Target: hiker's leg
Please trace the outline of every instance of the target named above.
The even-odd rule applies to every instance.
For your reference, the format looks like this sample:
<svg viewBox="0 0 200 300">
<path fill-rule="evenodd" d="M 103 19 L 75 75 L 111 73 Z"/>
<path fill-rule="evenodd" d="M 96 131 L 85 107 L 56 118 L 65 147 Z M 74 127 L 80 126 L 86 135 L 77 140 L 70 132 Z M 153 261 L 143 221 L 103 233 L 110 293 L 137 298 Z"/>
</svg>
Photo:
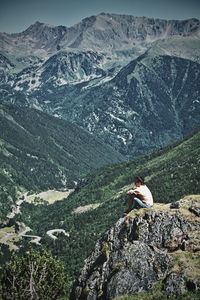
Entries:
<svg viewBox="0 0 200 300">
<path fill-rule="evenodd" d="M 135 207 L 143 208 L 147 208 L 150 206 L 147 205 L 138 198 L 136 197 L 134 197 L 133 201 L 134 199 L 134 203 Z"/>
<path fill-rule="evenodd" d="M 125 214 L 129 213 L 133 208 L 133 204 L 134 200 L 133 201 L 134 197 L 133 195 L 129 195 L 128 202 L 128 207 L 125 212 Z"/>
<path fill-rule="evenodd" d="M 131 195 L 130 197 L 129 195 L 128 203 L 128 207 L 127 211 L 131 211 L 132 210 L 133 202 L 134 197 Z"/>
</svg>

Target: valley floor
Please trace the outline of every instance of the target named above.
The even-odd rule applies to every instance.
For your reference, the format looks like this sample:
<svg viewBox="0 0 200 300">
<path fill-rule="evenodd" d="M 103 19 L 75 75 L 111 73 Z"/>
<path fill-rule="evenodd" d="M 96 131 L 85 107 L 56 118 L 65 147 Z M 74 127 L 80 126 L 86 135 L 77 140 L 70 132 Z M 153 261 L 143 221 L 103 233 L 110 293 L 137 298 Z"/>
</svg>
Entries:
<svg viewBox="0 0 200 300">
<path fill-rule="evenodd" d="M 11 220 L 18 214 L 20 214 L 20 210 L 21 206 L 24 202 L 33 203 L 36 205 L 40 203 L 45 203 L 52 204 L 57 201 L 60 201 L 67 198 L 75 189 L 69 189 L 64 191 L 50 190 L 44 191 L 40 193 L 35 193 L 28 196 L 28 192 L 20 196 L 18 201 L 16 202 L 16 206 L 12 206 L 12 210 L 7 216 L 8 219 Z M 23 238 L 27 238 L 30 239 L 30 242 L 41 246 L 40 240 L 41 242 L 42 237 L 40 236 L 28 234 L 26 233 L 32 231 L 32 229 L 24 224 L 25 223 L 18 222 L 19 229 L 16 233 L 14 226 L 9 227 L 9 226 L 3 227 L 5 228 L 0 228 L 0 244 L 4 244 L 8 246 L 10 250 L 16 250 L 19 248 L 14 244 Z M 47 235 L 54 240 L 58 238 L 55 234 L 63 233 L 66 237 L 70 235 L 63 229 L 55 228 L 56 229 L 51 229 L 46 232 Z"/>
</svg>

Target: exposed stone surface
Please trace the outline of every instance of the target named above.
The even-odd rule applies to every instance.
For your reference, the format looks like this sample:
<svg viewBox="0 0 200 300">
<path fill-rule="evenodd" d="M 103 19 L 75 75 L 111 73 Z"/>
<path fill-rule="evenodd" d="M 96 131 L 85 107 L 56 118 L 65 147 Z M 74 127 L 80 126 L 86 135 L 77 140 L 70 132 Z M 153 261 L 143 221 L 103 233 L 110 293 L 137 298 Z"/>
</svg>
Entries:
<svg viewBox="0 0 200 300">
<path fill-rule="evenodd" d="M 174 295 L 179 296 L 177 295 L 184 294 L 186 291 L 186 287 L 184 278 L 184 274 L 181 274 L 173 272 L 168 276 L 167 276 L 164 289 L 168 295 Z"/>
<path fill-rule="evenodd" d="M 196 216 L 200 217 L 200 208 L 199 208 L 195 206 L 192 206 L 188 209 L 196 215 Z"/>
<path fill-rule="evenodd" d="M 180 202 L 178 201 L 174 202 L 172 202 L 170 206 L 171 209 L 176 209 L 180 208 Z"/>
<path fill-rule="evenodd" d="M 200 225 L 200 221 L 197 215 L 190 211 L 190 207 L 193 206 L 198 208 L 200 204 L 200 198 L 194 200 L 180 200 L 179 209 L 174 210 L 170 210 L 168 205 L 155 205 L 153 209 L 146 209 L 134 210 L 124 218 L 119 219 L 115 226 L 110 229 L 97 243 L 94 251 L 91 256 L 87 259 L 78 279 L 74 285 L 71 295 L 71 299 L 85 299 L 89 300 L 102 299 L 114 299 L 115 297 L 143 291 L 147 291 L 153 287 L 158 280 L 162 282 L 162 289 L 164 294 L 178 296 L 183 294 L 188 291 L 198 291 L 200 288 L 200 274 L 198 270 L 200 243 L 199 237 Z"/>
</svg>

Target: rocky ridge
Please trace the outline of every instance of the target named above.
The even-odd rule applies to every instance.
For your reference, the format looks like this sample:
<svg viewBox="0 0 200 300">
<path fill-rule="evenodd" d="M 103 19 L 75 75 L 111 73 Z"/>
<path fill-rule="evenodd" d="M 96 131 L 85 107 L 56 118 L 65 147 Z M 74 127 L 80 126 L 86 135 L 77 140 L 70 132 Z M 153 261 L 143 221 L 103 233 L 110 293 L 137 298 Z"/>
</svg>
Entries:
<svg viewBox="0 0 200 300">
<path fill-rule="evenodd" d="M 200 21 L 194 18 L 185 20 L 166 20 L 143 17 L 138 17 L 126 15 L 122 15 L 101 13 L 101 14 L 83 19 L 81 22 L 70 27 L 62 26 L 54 26 L 39 22 L 34 23 L 23 32 L 12 34 L 0 33 L 0 53 L 8 59 L 14 66 L 14 72 L 17 73 L 33 64 L 39 66 L 42 61 L 46 61 L 53 55 L 64 52 L 97 52 L 102 55 L 109 56 L 109 60 L 120 65 L 125 65 L 131 59 L 136 58 L 147 50 L 155 41 L 173 39 L 178 37 L 187 40 L 188 37 L 198 40 L 200 36 Z M 104 70 L 109 67 L 105 59 L 104 66 Z"/>
<path fill-rule="evenodd" d="M 120 296 L 129 295 L 146 291 L 147 298 L 141 299 L 148 299 L 148 293 L 152 291 L 155 287 L 159 285 L 159 294 L 171 297 L 177 297 L 188 292 L 199 293 L 200 287 L 200 275 L 198 266 L 200 257 L 200 241 L 199 237 L 200 227 L 200 196 L 194 195 L 185 198 L 170 206 L 170 204 L 155 204 L 153 209 L 148 209 L 134 210 L 125 217 L 120 219 L 97 243 L 91 256 L 85 260 L 85 264 L 73 288 L 71 299 L 113 299 Z"/>
<path fill-rule="evenodd" d="M 15 53 L 14 49 L 23 51 L 21 53 L 32 54 L 36 49 L 36 54 L 42 56 L 49 56 L 60 50 L 78 49 L 85 50 L 102 51 L 111 52 L 130 49 L 134 47 L 139 49 L 141 49 L 151 42 L 161 39 L 177 36 L 195 36 L 199 37 L 200 27 L 200 20 L 193 18 L 185 20 L 166 20 L 143 17 L 139 17 L 127 15 L 123 15 L 104 13 L 98 15 L 88 17 L 71 27 L 61 26 L 54 26 L 39 22 L 34 23 L 23 32 L 14 34 L 0 33 L 1 49 L 6 53 Z"/>
</svg>

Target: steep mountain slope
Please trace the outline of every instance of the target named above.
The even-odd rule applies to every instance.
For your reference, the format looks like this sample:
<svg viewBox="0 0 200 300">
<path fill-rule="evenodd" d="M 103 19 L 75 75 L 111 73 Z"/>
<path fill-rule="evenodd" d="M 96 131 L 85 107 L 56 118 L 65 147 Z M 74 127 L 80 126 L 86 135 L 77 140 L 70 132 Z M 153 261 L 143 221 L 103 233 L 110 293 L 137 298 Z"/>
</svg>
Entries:
<svg viewBox="0 0 200 300">
<path fill-rule="evenodd" d="M 12 73 L 11 75 L 13 68 L 14 70 L 14 64 L 12 64 L 10 60 L 5 57 L 4 55 L 0 54 L 0 86 L 2 82 L 4 84 L 8 84 L 8 85 L 4 91 L 5 94 L 5 91 L 7 95 L 7 89 L 11 89 L 10 88 L 12 77 Z M 1 95 L 2 93 L 2 88 L 1 90 Z"/>
<path fill-rule="evenodd" d="M 153 56 L 167 55 L 170 56 L 183 58 L 191 60 L 195 62 L 200 63 L 200 55 L 199 51 L 200 47 L 200 39 L 192 36 L 184 37 L 182 37 L 178 36 L 180 37 L 176 37 L 169 39 L 165 39 L 159 40 L 153 43 L 151 48 L 148 49 L 148 55 Z"/>
<path fill-rule="evenodd" d="M 27 105 L 39 108 L 49 113 L 74 122 L 100 137 L 107 143 L 113 146 L 124 155 L 131 157 L 166 145 L 173 141 L 183 137 L 199 125 L 200 107 L 200 92 L 199 88 L 200 74 L 200 65 L 190 60 L 166 55 L 157 55 L 152 49 L 143 55 L 132 61 L 115 75 L 115 70 L 105 71 L 101 68 L 101 63 L 106 58 L 96 53 L 61 54 L 51 57 L 40 70 L 40 77 L 36 71 L 32 79 L 31 71 L 27 76 L 27 72 L 21 72 L 18 81 L 13 81 L 15 89 L 3 84 L 0 93 L 3 103 L 12 102 L 22 106 Z M 70 81 L 91 78 L 99 74 L 100 78 L 74 85 L 62 84 Z M 30 90 L 34 86 L 39 88 L 35 90 Z M 72 72 L 75 67 L 76 73 Z"/>
<path fill-rule="evenodd" d="M 57 54 L 53 55 L 40 66 L 38 67 L 34 66 L 34 65 L 19 72 L 17 76 L 14 81 L 13 86 L 14 90 L 18 90 L 30 92 L 35 89 L 37 90 L 44 85 L 52 86 L 57 87 L 68 84 L 74 84 L 78 83 L 82 81 L 88 81 L 95 78 L 101 77 L 106 74 L 102 67 L 103 62 L 106 58 L 102 55 L 94 52 L 89 51 L 87 52 L 60 52 Z"/>
<path fill-rule="evenodd" d="M 76 191 L 67 198 L 67 201 L 63 201 L 47 206 L 28 204 L 25 203 L 22 208 L 22 214 L 17 221 L 23 222 L 32 228 L 34 233 L 42 237 L 41 243 L 64 261 L 66 266 L 66 270 L 70 275 L 74 276 L 82 265 L 84 260 L 90 253 L 94 246 L 95 242 L 102 234 L 106 230 L 116 222 L 126 209 L 127 201 L 126 191 L 131 188 L 134 177 L 139 174 L 144 177 L 154 196 L 155 202 L 172 202 L 179 199 L 185 195 L 192 194 L 200 194 L 200 166 L 199 162 L 200 152 L 199 141 L 200 143 L 200 132 L 198 132 L 187 140 L 179 144 L 155 154 L 138 158 L 132 162 L 107 167 L 87 177 L 81 184 L 77 186 Z M 58 233 L 56 241 L 48 237 L 46 233 L 49 229 L 62 229 L 69 233 L 68 237 Z"/>
<path fill-rule="evenodd" d="M 164 55 L 160 56 L 154 56 L 148 53 L 131 62 L 125 67 L 121 69 L 115 77 L 106 82 L 95 82 L 87 84 L 80 84 L 72 87 L 66 86 L 50 88 L 49 84 L 32 94 L 32 99 L 37 99 L 37 104 L 52 114 L 56 113 L 63 118 L 70 120 L 84 127 L 89 131 L 101 137 L 108 143 L 112 145 L 123 154 L 134 156 L 165 145 L 184 136 L 199 125 L 200 107 L 200 92 L 199 88 L 200 72 L 200 65 L 189 60 Z M 44 93 L 49 101 L 46 105 L 43 100 L 42 101 Z M 54 97 L 55 92 L 60 100 L 55 102 Z M 29 103 L 33 101 L 30 98 Z"/>
<path fill-rule="evenodd" d="M 7 185 L 19 188 L 20 187 L 29 190 L 43 190 L 49 188 L 57 188 L 73 186 L 73 180 L 78 180 L 81 176 L 85 175 L 90 171 L 98 168 L 104 165 L 117 162 L 123 157 L 110 147 L 105 145 L 99 140 L 84 130 L 71 123 L 49 116 L 37 110 L 12 106 L 0 106 L 0 162 L 1 188 L 2 192 L 9 190 Z"/>
</svg>

